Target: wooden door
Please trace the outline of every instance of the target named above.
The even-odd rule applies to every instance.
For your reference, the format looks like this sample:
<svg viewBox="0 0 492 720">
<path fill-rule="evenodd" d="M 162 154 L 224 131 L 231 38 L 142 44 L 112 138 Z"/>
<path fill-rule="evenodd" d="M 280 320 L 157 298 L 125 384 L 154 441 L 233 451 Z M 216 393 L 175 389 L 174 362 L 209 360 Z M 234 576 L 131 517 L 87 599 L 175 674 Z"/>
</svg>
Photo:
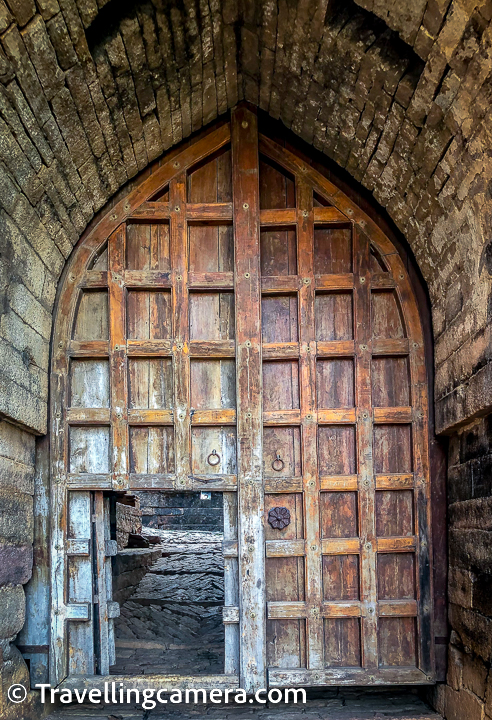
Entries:
<svg viewBox="0 0 492 720">
<path fill-rule="evenodd" d="M 98 588 L 85 594 L 73 568 L 69 550 L 74 548 L 73 517 L 83 540 L 93 531 L 96 571 L 103 577 L 104 498 L 112 491 L 205 489 L 224 493 L 224 530 L 226 659 L 223 676 L 183 679 L 183 683 L 239 685 L 249 691 L 269 685 L 428 683 L 433 679 L 426 370 L 420 320 L 406 270 L 396 250 L 376 225 L 353 203 L 307 163 L 258 131 L 256 115 L 244 106 L 233 111 L 231 119 L 168 158 L 99 221 L 74 252 L 60 294 L 54 341 L 52 384 L 52 592 L 54 616 L 51 650 L 52 682 L 58 683 L 68 674 L 106 674 L 111 660 L 110 625 Z M 76 669 L 67 658 L 81 634 L 88 648 Z"/>
</svg>

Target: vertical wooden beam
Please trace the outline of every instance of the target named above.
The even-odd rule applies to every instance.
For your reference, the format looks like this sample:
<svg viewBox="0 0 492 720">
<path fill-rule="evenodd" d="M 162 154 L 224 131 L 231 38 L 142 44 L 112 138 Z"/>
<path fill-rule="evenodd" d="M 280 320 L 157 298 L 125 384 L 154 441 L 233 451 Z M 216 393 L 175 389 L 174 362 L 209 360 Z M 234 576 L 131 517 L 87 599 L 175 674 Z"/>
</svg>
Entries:
<svg viewBox="0 0 492 720">
<path fill-rule="evenodd" d="M 306 552 L 306 595 L 308 607 L 307 630 L 307 661 L 309 669 L 320 669 L 324 667 L 324 643 L 323 620 L 321 613 L 322 591 L 322 562 L 320 528 L 320 492 L 317 462 L 316 383 L 315 287 L 314 266 L 314 228 L 313 195 L 312 187 L 300 180 L 296 185 L 297 201 L 297 216 L 298 272 L 300 280 L 299 303 L 300 379 L 301 395 L 300 399 L 301 417 L 301 450 L 305 514 Z"/>
<path fill-rule="evenodd" d="M 106 570 L 105 566 L 106 560 L 105 523 L 104 500 L 103 492 L 98 491 L 94 493 L 94 509 L 95 521 L 94 525 L 95 537 L 94 547 L 97 590 L 97 606 L 95 610 L 97 614 L 98 665 L 99 674 L 104 675 L 109 675 L 109 643 L 106 580 Z"/>
<path fill-rule="evenodd" d="M 262 478 L 262 385 L 260 308 L 261 304 L 259 253 L 259 165 L 257 116 L 250 110 L 243 105 L 233 110 L 231 122 L 235 256 L 237 403 L 239 521 L 238 536 L 240 572 L 240 637 L 241 641 L 240 686 L 250 693 L 266 685 L 265 657 L 266 651 L 264 528 L 264 492 Z"/>
<path fill-rule="evenodd" d="M 174 406 L 176 482 L 177 489 L 183 490 L 192 486 L 191 473 L 190 389 L 189 327 L 188 268 L 188 246 L 186 218 L 186 173 L 182 172 L 170 185 L 171 226 L 170 230 L 173 277 L 172 298 L 172 314 L 174 326 L 173 360 L 174 378 Z"/>
<path fill-rule="evenodd" d="M 129 471 L 127 393 L 126 322 L 126 294 L 124 286 L 125 253 L 126 237 L 126 227 L 123 223 L 110 237 L 108 245 L 108 278 L 110 333 L 109 341 L 111 428 L 112 468 L 112 486 L 114 490 L 124 490 L 128 488 Z"/>
<path fill-rule="evenodd" d="M 51 559 L 51 612 L 50 635 L 49 680 L 53 687 L 59 684 L 67 675 L 67 637 L 65 615 L 67 572 L 66 540 L 67 536 L 67 509 L 66 468 L 67 459 L 68 431 L 65 421 L 67 363 L 63 360 L 57 363 L 56 370 L 51 375 L 52 406 L 51 411 L 51 501 L 50 505 L 51 523 L 50 555 Z"/>
<path fill-rule="evenodd" d="M 239 625 L 235 623 L 228 623 L 224 625 L 225 643 L 225 654 L 224 673 L 230 675 L 239 675 L 240 670 L 239 665 L 240 652 L 239 647 Z M 234 557 L 224 557 L 224 606 L 239 607 L 239 592 L 238 559 Z M 224 543 L 237 542 L 238 536 L 238 502 L 237 493 L 223 492 Z"/>
<path fill-rule="evenodd" d="M 357 432 L 356 436 L 359 484 L 359 516 L 361 545 L 360 568 L 360 580 L 362 616 L 361 620 L 362 664 L 365 669 L 378 668 L 377 626 L 376 528 L 375 523 L 375 478 L 373 468 L 373 431 L 372 408 L 371 367 L 371 343 L 372 339 L 371 312 L 370 241 L 356 224 L 353 231 L 354 249 L 354 333 L 356 353 L 355 360 L 356 364 L 355 371 Z"/>
</svg>

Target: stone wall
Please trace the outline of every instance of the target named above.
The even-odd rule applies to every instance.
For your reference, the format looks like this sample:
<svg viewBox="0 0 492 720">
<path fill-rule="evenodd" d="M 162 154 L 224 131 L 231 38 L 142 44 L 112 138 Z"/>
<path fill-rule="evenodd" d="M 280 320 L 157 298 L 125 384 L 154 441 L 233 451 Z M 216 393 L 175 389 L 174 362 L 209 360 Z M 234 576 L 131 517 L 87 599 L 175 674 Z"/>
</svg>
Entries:
<svg viewBox="0 0 492 720">
<path fill-rule="evenodd" d="M 0 0 L 0 415 L 39 435 L 47 431 L 49 341 L 57 284 L 72 248 L 106 203 L 131 188 L 139 171 L 147 172 L 154 159 L 245 98 L 342 167 L 373 196 L 408 240 L 428 287 L 432 307 L 436 381 L 436 430 L 451 435 L 450 518 L 463 525 L 451 528 L 450 617 L 456 651 L 486 659 L 488 635 L 477 630 L 488 616 L 479 602 L 481 583 L 487 572 L 456 557 L 455 537 L 483 538 L 488 529 L 465 526 L 470 519 L 454 520 L 462 503 L 481 502 L 475 488 L 486 485 L 486 459 L 468 448 L 457 463 L 455 448 L 472 420 L 481 438 L 487 436 L 485 416 L 492 410 L 492 243 L 490 235 L 492 216 L 492 23 L 492 6 L 487 0 L 420 0 L 402 3 L 385 0 L 278 2 L 271 0 L 164 3 L 142 0 L 133 4 L 89 0 Z M 0 586 L 2 598 L 12 597 L 16 612 L 0 623 L 5 673 L 10 672 L 8 638 L 15 634 L 22 615 L 22 584 L 28 579 L 32 528 L 32 494 L 33 436 L 2 421 L 0 425 L 0 551 L 8 560 Z M 450 680 L 448 698 L 468 698 L 469 687 Z M 475 647 L 467 636 L 478 621 Z M 457 496 L 456 489 L 472 489 L 466 497 Z M 482 546 L 465 544 L 472 556 Z M 465 586 L 463 604 L 455 600 Z"/>
<path fill-rule="evenodd" d="M 31 578 L 33 551 L 33 510 L 35 443 L 35 437 L 4 420 L 0 420 L 0 717 L 5 720 L 19 716 L 17 708 L 9 703 L 6 696 L 7 688 L 14 683 L 22 683 L 29 687 L 29 676 L 28 669 L 18 649 L 12 644 L 23 627 L 25 619 L 25 596 L 23 585 Z M 37 695 L 31 692 L 25 710 L 31 713 L 36 707 Z"/>
<path fill-rule="evenodd" d="M 143 526 L 158 529 L 217 531 L 223 532 L 223 517 L 222 494 L 215 492 L 206 493 L 211 497 L 202 498 L 200 493 L 177 493 L 173 494 L 164 492 L 138 492 L 142 511 L 142 518 Z"/>
<path fill-rule="evenodd" d="M 449 619 L 451 630 L 447 684 L 437 690 L 437 706 L 449 720 L 481 720 L 492 717 L 492 675 L 491 670 L 492 648 L 492 415 L 466 426 L 450 439 L 448 492 L 449 540 Z"/>
</svg>

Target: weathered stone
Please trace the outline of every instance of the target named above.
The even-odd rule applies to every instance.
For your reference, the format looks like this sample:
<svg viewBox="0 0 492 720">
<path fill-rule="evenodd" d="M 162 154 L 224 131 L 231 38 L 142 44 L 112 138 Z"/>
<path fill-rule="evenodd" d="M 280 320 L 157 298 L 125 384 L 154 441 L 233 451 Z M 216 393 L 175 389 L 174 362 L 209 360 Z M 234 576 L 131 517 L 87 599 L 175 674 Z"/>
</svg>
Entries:
<svg viewBox="0 0 492 720">
<path fill-rule="evenodd" d="M 472 657 L 469 655 L 465 655 L 463 659 L 463 686 L 469 690 L 481 699 L 485 699 L 486 684 L 489 668 L 480 658 Z"/>
<path fill-rule="evenodd" d="M 0 536 L 4 541 L 21 545 L 24 544 L 32 544 L 33 538 L 33 501 L 32 496 L 24 493 L 12 493 L 11 491 L 0 489 Z"/>
<path fill-rule="evenodd" d="M 32 574 L 33 550 L 31 545 L 17 546 L 9 545 L 5 544 L 0 541 L 0 586 L 9 584 L 20 585 L 27 583 Z"/>
<path fill-rule="evenodd" d="M 25 594 L 22 585 L 9 585 L 0 587 L 0 638 L 4 639 L 13 638 L 21 629 L 24 623 L 25 615 Z"/>
<path fill-rule="evenodd" d="M 459 693 L 448 687 L 445 693 L 445 714 L 446 720 L 462 720 L 465 718 L 468 720 L 484 720 L 484 703 L 475 695 L 468 690 L 462 689 Z"/>
</svg>

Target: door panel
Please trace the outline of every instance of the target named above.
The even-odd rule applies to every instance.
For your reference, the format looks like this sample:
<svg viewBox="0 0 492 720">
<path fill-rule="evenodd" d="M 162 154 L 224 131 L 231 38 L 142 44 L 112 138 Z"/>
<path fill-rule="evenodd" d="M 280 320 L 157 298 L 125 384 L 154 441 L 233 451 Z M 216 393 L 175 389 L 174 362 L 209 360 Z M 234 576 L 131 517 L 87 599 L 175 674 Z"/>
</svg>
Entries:
<svg viewBox="0 0 492 720">
<path fill-rule="evenodd" d="M 56 325 L 53 363 L 52 458 L 54 533 L 53 609 L 63 609 L 53 631 L 52 681 L 57 682 L 67 673 L 107 672 L 112 659 L 111 594 L 108 570 L 108 492 L 161 489 L 168 491 L 207 490 L 224 492 L 225 532 L 224 536 L 226 653 L 225 672 L 249 691 L 266 685 L 360 684 L 431 681 L 434 673 L 431 629 L 430 522 L 426 376 L 420 320 L 406 270 L 394 247 L 369 218 L 331 183 L 286 148 L 258 134 L 257 117 L 241 106 L 230 120 L 166 160 L 123 201 L 112 208 L 75 252 L 61 295 Z M 90 541 L 86 555 L 67 555 L 80 539 Z M 97 571 L 90 587 L 86 576 L 89 562 Z M 75 643 L 79 649 L 65 662 Z"/>
</svg>

